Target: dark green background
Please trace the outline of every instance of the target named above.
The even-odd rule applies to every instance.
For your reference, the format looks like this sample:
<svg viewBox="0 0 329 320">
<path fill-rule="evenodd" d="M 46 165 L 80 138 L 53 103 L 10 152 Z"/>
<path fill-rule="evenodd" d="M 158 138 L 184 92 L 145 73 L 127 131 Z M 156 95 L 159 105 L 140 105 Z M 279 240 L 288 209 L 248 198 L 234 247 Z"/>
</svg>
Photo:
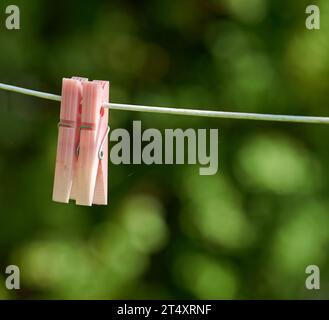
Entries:
<svg viewBox="0 0 329 320">
<path fill-rule="evenodd" d="M 199 118 L 118 111 L 110 111 L 111 128 L 131 128 L 133 120 L 142 120 L 143 128 L 220 128 L 220 169 L 216 176 L 198 176 L 198 166 L 177 166 L 109 165 L 109 205 L 105 207 L 84 207 L 54 203 L 51 199 L 57 137 L 59 103 L 0 91 L 0 297 L 5 299 L 30 298 L 215 298 L 281 298 L 329 298 L 328 252 L 329 240 L 329 141 L 329 127 L 325 125 L 292 124 Z M 111 102 L 235 111 L 328 116 L 329 68 L 329 2 L 325 0 L 222 0 L 84 1 L 0 0 L 0 82 L 60 94 L 62 77 L 80 76 L 111 81 Z M 321 10 L 321 30 L 311 32 L 305 28 L 305 8 L 309 3 L 318 4 Z M 19 5 L 21 12 L 21 30 L 8 32 L 5 27 L 5 7 L 13 3 Z M 5 287 L 5 267 L 10 264 L 19 265 L 21 272 L 21 291 L 8 291 Z M 311 264 L 319 265 L 321 272 L 321 291 L 305 290 L 305 267 Z"/>
</svg>

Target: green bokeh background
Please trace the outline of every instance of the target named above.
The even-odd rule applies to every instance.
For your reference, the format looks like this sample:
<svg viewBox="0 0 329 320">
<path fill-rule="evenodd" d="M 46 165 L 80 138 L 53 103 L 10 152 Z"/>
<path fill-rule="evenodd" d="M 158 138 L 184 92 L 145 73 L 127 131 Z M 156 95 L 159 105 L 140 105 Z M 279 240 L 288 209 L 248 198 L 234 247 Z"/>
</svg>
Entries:
<svg viewBox="0 0 329 320">
<path fill-rule="evenodd" d="M 133 120 L 141 120 L 143 128 L 220 128 L 220 171 L 214 176 L 199 176 L 198 166 L 132 165 L 109 165 L 109 205 L 105 207 L 84 207 L 54 203 L 51 198 L 57 138 L 59 103 L 0 91 L 0 299 L 42 298 L 83 299 L 151 298 L 236 299 L 274 298 L 285 299 L 329 298 L 329 203 L 328 199 L 329 181 L 329 127 L 325 125 L 294 124 L 199 118 L 116 111 L 110 111 L 111 128 L 131 128 Z M 217 110 L 328 116 L 329 62 L 329 2 L 325 0 L 158 0 L 148 1 L 0 0 L 0 82 L 60 94 L 62 77 L 80 76 L 111 80 L 111 102 L 212 109 Z M 321 30 L 311 32 L 305 28 L 305 8 L 310 3 L 319 5 L 321 10 Z M 21 30 L 8 32 L 5 27 L 5 7 L 14 3 L 21 9 Z M 8 291 L 5 287 L 5 267 L 10 264 L 19 265 L 21 272 L 21 290 Z M 321 291 L 305 290 L 305 267 L 312 264 L 318 265 L 321 271 Z"/>
</svg>

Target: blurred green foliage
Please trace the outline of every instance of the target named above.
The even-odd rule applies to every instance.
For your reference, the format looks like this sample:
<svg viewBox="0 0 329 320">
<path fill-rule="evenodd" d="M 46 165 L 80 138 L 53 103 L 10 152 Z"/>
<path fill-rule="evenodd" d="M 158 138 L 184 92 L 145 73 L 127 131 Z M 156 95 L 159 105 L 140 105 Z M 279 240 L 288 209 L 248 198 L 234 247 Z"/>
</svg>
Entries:
<svg viewBox="0 0 329 320">
<path fill-rule="evenodd" d="M 197 167 L 190 166 L 139 166 L 133 165 L 109 166 L 110 204 L 106 207 L 83 207 L 53 203 L 51 198 L 57 136 L 58 103 L 0 91 L 0 271 L 0 298 L 9 299 L 39 298 L 112 298 L 282 298 L 329 298 L 328 247 L 329 202 L 327 197 L 329 186 L 329 131 L 327 126 L 236 121 L 111 111 L 111 126 L 131 128 L 131 120 L 143 120 L 143 128 L 220 128 L 220 172 L 214 176 L 199 176 Z M 328 116 L 329 62 L 329 2 L 325 0 L 312 1 L 321 8 L 321 31 L 308 31 L 305 27 L 305 7 L 312 2 L 304 0 L 218 0 L 90 1 L 0 0 L 0 82 L 56 93 L 60 92 L 62 77 L 85 76 L 91 79 L 108 79 L 112 82 L 111 101 L 150 105 L 179 106 L 224 110 Z M 21 269 L 21 290 L 12 292 L 4 289 L 5 266 L 16 263 Z M 21 31 L 5 30 L 5 7 L 13 2 L 21 8 Z M 305 290 L 305 267 L 310 264 L 319 265 L 321 272 L 321 290 L 317 292 Z"/>
</svg>

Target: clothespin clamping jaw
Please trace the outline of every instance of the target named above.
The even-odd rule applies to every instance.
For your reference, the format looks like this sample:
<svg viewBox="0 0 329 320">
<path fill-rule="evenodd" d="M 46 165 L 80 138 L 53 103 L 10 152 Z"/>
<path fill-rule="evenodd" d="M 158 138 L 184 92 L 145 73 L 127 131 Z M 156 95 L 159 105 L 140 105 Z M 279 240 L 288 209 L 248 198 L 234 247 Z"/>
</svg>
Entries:
<svg viewBox="0 0 329 320">
<path fill-rule="evenodd" d="M 61 118 L 59 131 L 53 199 L 55 201 L 68 203 L 69 199 L 75 199 L 77 204 L 91 206 L 92 204 L 107 205 L 108 141 L 109 128 L 108 123 L 108 110 L 101 105 L 109 101 L 109 82 L 105 81 L 89 81 L 83 78 L 75 78 L 73 79 L 64 79 L 63 84 L 61 110 Z M 68 84 L 72 82 L 66 80 L 73 80 L 74 86 Z M 71 118 L 75 119 L 73 127 Z M 73 129 L 66 132 L 65 129 Z"/>
</svg>

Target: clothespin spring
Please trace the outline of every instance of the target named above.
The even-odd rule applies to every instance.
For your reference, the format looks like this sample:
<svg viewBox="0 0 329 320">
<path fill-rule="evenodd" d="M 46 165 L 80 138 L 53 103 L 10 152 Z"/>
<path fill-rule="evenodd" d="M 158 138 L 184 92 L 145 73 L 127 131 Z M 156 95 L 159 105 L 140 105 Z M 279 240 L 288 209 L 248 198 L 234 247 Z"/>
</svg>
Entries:
<svg viewBox="0 0 329 320">
<path fill-rule="evenodd" d="M 102 160 L 104 157 L 104 152 L 103 150 L 104 144 L 107 138 L 110 131 L 110 126 L 108 126 L 106 133 L 105 133 L 102 141 L 100 147 L 98 154 L 99 159 Z M 76 150 L 76 154 L 78 158 L 79 154 L 80 145 L 78 145 Z M 80 129 L 90 129 L 90 127 L 88 126 L 82 126 L 84 127 L 80 127 Z"/>
<path fill-rule="evenodd" d="M 110 130 L 110 126 L 108 124 L 107 130 L 105 134 L 101 143 L 100 148 L 98 154 L 99 159 L 102 160 L 104 157 L 104 152 L 103 150 L 104 144 L 108 136 Z"/>
<path fill-rule="evenodd" d="M 61 127 L 74 128 L 74 123 L 72 122 L 64 121 L 60 121 L 58 124 L 58 128 Z"/>
</svg>

